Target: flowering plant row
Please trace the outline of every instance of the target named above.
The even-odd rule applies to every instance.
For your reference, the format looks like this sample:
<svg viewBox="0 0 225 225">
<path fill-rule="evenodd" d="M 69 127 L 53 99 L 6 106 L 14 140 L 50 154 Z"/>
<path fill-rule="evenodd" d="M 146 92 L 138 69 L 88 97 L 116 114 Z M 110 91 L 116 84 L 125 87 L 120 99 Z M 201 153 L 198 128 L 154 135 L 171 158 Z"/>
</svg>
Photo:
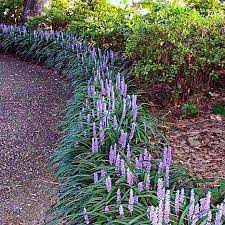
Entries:
<svg viewBox="0 0 225 225">
<path fill-rule="evenodd" d="M 182 224 L 213 224 L 217 225 L 225 223 L 225 202 L 216 206 L 212 204 L 210 191 L 206 196 L 200 197 L 192 190 L 182 188 L 180 182 L 187 182 L 187 176 L 172 167 L 172 149 L 164 143 L 161 157 L 153 157 L 156 146 L 150 139 L 151 135 L 159 136 L 155 129 L 152 119 L 137 102 L 137 96 L 129 93 L 127 72 L 122 65 L 120 57 L 112 51 L 104 51 L 90 46 L 72 34 L 50 31 L 28 31 L 26 27 L 1 25 L 0 45 L 6 50 L 15 50 L 22 56 L 27 56 L 44 61 L 49 65 L 62 70 L 71 78 L 74 94 L 69 103 L 66 115 L 65 130 L 65 136 L 54 156 L 53 161 L 58 165 L 57 174 L 62 182 L 59 195 L 59 200 L 52 211 L 56 218 L 47 224 L 59 224 L 63 222 L 70 224 L 150 224 L 155 225 Z"/>
</svg>

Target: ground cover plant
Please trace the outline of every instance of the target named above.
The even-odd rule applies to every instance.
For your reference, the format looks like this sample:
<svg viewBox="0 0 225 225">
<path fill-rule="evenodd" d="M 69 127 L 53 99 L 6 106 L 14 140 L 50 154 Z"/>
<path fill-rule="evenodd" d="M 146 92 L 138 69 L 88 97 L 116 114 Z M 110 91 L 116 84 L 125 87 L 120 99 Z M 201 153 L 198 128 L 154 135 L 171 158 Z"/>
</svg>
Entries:
<svg viewBox="0 0 225 225">
<path fill-rule="evenodd" d="M 40 60 L 50 66 L 63 71 L 71 80 L 74 92 L 73 96 L 69 102 L 64 126 L 65 130 L 65 136 L 53 159 L 58 165 L 57 175 L 62 180 L 61 191 L 59 201 L 55 206 L 56 218 L 48 224 L 57 224 L 64 221 L 69 224 L 216 224 L 223 224 L 225 217 L 225 205 L 222 199 L 218 206 L 211 199 L 210 191 L 205 196 L 190 187 L 194 185 L 194 180 L 183 171 L 172 167 L 172 152 L 165 140 L 157 131 L 153 118 L 144 110 L 144 106 L 138 104 L 136 95 L 129 93 L 129 78 L 128 73 L 123 64 L 123 60 L 112 51 L 105 51 L 89 46 L 79 38 L 72 34 L 52 31 L 28 31 L 26 27 L 12 26 L 6 26 L 2 24 L 0 38 L 1 47 L 6 51 L 16 52 L 25 59 L 31 59 Z M 158 137 L 161 141 L 160 146 L 155 141 Z M 159 157 L 155 156 L 155 152 L 162 152 Z"/>
</svg>

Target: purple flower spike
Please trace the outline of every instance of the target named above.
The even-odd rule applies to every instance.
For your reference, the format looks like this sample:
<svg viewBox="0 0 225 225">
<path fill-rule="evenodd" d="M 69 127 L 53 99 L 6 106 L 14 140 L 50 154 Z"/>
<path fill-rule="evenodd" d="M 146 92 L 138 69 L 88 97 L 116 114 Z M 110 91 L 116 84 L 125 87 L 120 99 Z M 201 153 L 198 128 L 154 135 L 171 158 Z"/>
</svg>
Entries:
<svg viewBox="0 0 225 225">
<path fill-rule="evenodd" d="M 119 212 L 120 216 L 123 216 L 124 214 L 124 210 L 122 205 L 120 205 L 119 208 Z"/>
<path fill-rule="evenodd" d="M 136 194 L 134 197 L 134 202 L 136 205 L 139 201 L 139 198 Z"/>
<path fill-rule="evenodd" d="M 180 190 L 178 190 L 176 191 L 175 204 L 175 210 L 176 216 L 179 212 L 180 206 Z"/>
<path fill-rule="evenodd" d="M 111 192 L 110 191 L 112 187 L 111 179 L 109 175 L 106 179 L 106 186 L 107 192 Z"/>
<path fill-rule="evenodd" d="M 96 130 L 96 123 L 94 121 L 93 126 L 93 135 L 95 138 L 97 133 Z"/>
<path fill-rule="evenodd" d="M 116 88 L 119 90 L 121 86 L 120 73 L 118 73 L 116 77 Z"/>
<path fill-rule="evenodd" d="M 163 161 L 163 167 L 164 171 L 168 166 L 169 168 L 172 162 L 172 151 L 171 147 L 166 147 L 164 148 Z"/>
<path fill-rule="evenodd" d="M 94 183 L 97 184 L 98 182 L 98 173 L 96 171 L 93 175 L 94 179 Z"/>
<path fill-rule="evenodd" d="M 104 178 L 106 175 L 106 171 L 103 169 L 101 169 L 101 178 Z"/>
<path fill-rule="evenodd" d="M 166 225 L 170 224 L 170 190 L 167 190 L 166 193 L 165 204 L 164 217 L 164 221 Z"/>
<path fill-rule="evenodd" d="M 162 224 L 163 220 L 164 213 L 164 209 L 163 200 L 160 200 L 158 207 L 158 224 Z"/>
<path fill-rule="evenodd" d="M 146 190 L 150 190 L 150 174 L 147 174 L 146 183 L 145 181 L 145 186 Z"/>
<path fill-rule="evenodd" d="M 118 116 L 114 115 L 113 123 L 114 125 L 114 129 L 117 130 L 118 128 L 118 124 L 117 117 Z"/>
<path fill-rule="evenodd" d="M 135 202 L 134 197 L 133 189 L 130 189 L 130 195 L 129 200 L 128 209 L 132 214 L 133 210 L 133 207 Z"/>
<path fill-rule="evenodd" d="M 131 145 L 127 144 L 127 151 L 126 156 L 129 161 L 131 158 L 131 151 L 130 146 Z"/>
<path fill-rule="evenodd" d="M 109 213 L 110 211 L 109 206 L 106 206 L 104 210 L 106 212 L 104 213 Z"/>
<path fill-rule="evenodd" d="M 105 133 L 103 128 L 101 125 L 99 133 L 100 141 L 102 144 L 104 142 L 105 138 Z"/>
<path fill-rule="evenodd" d="M 135 159 L 135 165 L 136 169 L 141 169 L 141 164 L 137 156 Z"/>
<path fill-rule="evenodd" d="M 131 187 L 134 183 L 134 176 L 132 172 L 131 172 L 129 168 L 127 170 L 127 182 Z"/>
<path fill-rule="evenodd" d="M 121 201 L 121 193 L 120 188 L 118 188 L 117 193 L 117 203 L 120 203 Z"/>
<path fill-rule="evenodd" d="M 166 187 L 169 187 L 169 170 L 170 172 L 169 167 L 168 165 L 166 168 L 165 180 L 166 182 Z"/>
<path fill-rule="evenodd" d="M 118 152 L 116 159 L 116 172 L 120 173 L 118 172 L 120 172 L 120 168 L 121 162 L 119 153 Z"/>
<path fill-rule="evenodd" d="M 124 159 L 121 159 L 120 162 L 120 170 L 122 175 L 125 176 L 126 176 L 126 172 L 125 163 Z"/>
<path fill-rule="evenodd" d="M 119 142 L 122 148 L 125 148 L 126 147 L 127 137 L 127 133 L 122 130 L 121 129 L 121 133 Z"/>
<path fill-rule="evenodd" d="M 206 224 L 204 225 L 212 225 L 212 214 L 211 210 L 207 213 L 207 217 Z"/>
<path fill-rule="evenodd" d="M 110 165 L 114 165 L 113 164 L 115 161 L 115 152 L 112 146 L 110 148 L 109 157 L 109 161 Z"/>
<path fill-rule="evenodd" d="M 84 208 L 83 211 L 84 216 L 84 220 L 86 224 L 90 224 L 89 217 L 88 217 L 86 208 Z"/>
<path fill-rule="evenodd" d="M 123 106 L 122 119 L 125 119 L 126 115 L 126 98 L 123 98 Z"/>
<path fill-rule="evenodd" d="M 144 188 L 143 182 L 139 182 L 138 184 L 138 188 L 139 192 L 141 192 L 145 189 Z"/>
<path fill-rule="evenodd" d="M 164 200 L 165 196 L 165 189 L 163 185 L 163 181 L 160 177 L 160 179 L 158 179 L 157 190 L 157 195 L 160 200 Z"/>
<path fill-rule="evenodd" d="M 131 129 L 129 137 L 130 141 L 131 140 L 133 139 L 136 127 L 136 123 L 134 122 L 132 122 Z"/>
<path fill-rule="evenodd" d="M 182 209 L 184 202 L 184 197 L 185 199 L 184 192 L 184 188 L 182 188 L 180 194 L 180 206 Z"/>
<path fill-rule="evenodd" d="M 92 138 L 92 153 L 97 153 L 98 151 L 98 142 L 97 138 Z"/>
<path fill-rule="evenodd" d="M 191 222 L 194 215 L 195 205 L 195 194 L 193 188 L 191 191 L 190 206 L 189 207 L 188 218 L 189 222 Z"/>
<path fill-rule="evenodd" d="M 215 221 L 215 225 L 222 225 L 222 222 L 221 224 L 222 221 L 221 222 L 222 219 L 222 212 L 219 208 L 219 210 L 216 214 Z"/>
</svg>

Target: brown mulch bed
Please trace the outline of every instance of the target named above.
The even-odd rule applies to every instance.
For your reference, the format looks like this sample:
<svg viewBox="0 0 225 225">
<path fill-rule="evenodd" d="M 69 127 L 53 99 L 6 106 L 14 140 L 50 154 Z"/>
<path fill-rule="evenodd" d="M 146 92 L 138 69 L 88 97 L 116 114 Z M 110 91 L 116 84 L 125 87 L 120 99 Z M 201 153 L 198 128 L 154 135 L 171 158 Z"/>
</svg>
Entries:
<svg viewBox="0 0 225 225">
<path fill-rule="evenodd" d="M 164 127 L 170 142 L 173 149 L 174 163 L 177 165 L 182 166 L 188 169 L 192 175 L 194 175 L 200 178 L 225 178 L 225 162 L 224 164 L 225 156 L 225 117 L 218 115 L 212 114 L 212 107 L 215 102 L 225 100 L 225 95 L 221 93 L 217 97 L 213 97 L 207 100 L 209 102 L 199 104 L 200 111 L 196 117 L 188 118 L 182 117 L 180 108 L 174 107 L 167 111 L 165 119 Z"/>
</svg>

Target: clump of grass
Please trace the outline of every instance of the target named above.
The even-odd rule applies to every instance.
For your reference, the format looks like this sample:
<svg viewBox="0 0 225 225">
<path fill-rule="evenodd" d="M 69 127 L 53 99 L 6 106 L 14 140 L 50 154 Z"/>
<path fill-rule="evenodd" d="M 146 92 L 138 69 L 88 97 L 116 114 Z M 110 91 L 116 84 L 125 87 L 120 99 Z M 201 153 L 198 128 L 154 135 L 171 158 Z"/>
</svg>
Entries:
<svg viewBox="0 0 225 225">
<path fill-rule="evenodd" d="M 198 114 L 198 110 L 199 110 L 197 105 L 192 103 L 184 103 L 182 106 L 183 114 L 186 116 L 196 116 Z"/>
<path fill-rule="evenodd" d="M 212 111 L 214 114 L 218 114 L 224 116 L 225 116 L 225 101 L 221 101 L 223 102 L 218 102 L 213 105 Z"/>
</svg>

